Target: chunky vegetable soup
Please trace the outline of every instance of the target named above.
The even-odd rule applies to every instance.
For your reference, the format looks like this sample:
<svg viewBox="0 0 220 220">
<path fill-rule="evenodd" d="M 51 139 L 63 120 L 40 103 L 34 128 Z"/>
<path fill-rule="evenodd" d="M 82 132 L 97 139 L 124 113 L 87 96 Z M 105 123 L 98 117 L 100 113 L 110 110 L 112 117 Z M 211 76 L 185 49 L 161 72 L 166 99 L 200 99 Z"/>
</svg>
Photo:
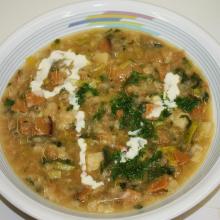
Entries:
<svg viewBox="0 0 220 220">
<path fill-rule="evenodd" d="M 35 191 L 47 199 L 70 209 L 91 212 L 109 213 L 137 209 L 161 200 L 176 191 L 184 181 L 188 179 L 201 164 L 211 142 L 213 131 L 212 113 L 209 87 L 201 72 L 186 55 L 185 52 L 147 34 L 121 29 L 94 29 L 60 39 L 54 40 L 51 44 L 27 58 L 25 63 L 16 73 L 8 84 L 2 97 L 0 117 L 1 141 L 5 153 L 11 165 L 20 178 Z"/>
</svg>

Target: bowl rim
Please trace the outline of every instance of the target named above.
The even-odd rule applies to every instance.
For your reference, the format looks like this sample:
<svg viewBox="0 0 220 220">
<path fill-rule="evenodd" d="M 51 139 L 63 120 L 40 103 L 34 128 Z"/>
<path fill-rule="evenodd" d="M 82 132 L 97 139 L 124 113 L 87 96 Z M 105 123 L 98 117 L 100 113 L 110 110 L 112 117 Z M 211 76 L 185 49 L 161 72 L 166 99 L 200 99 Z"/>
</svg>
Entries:
<svg viewBox="0 0 220 220">
<path fill-rule="evenodd" d="M 106 1 L 98 0 L 82 1 L 78 1 L 45 13 L 40 16 L 33 19 L 29 22 L 25 24 L 7 38 L 0 47 L 0 61 L 4 56 L 4 51 L 8 50 L 10 43 L 16 41 L 17 36 L 21 37 L 26 31 L 30 31 L 32 27 L 41 24 L 44 20 L 48 21 L 52 19 L 56 16 L 64 16 L 68 12 L 75 7 L 80 7 L 88 5 L 97 7 L 105 7 L 114 3 L 121 4 L 137 5 L 140 7 L 148 7 L 162 14 L 163 19 L 167 21 L 171 17 L 181 23 L 185 29 L 186 28 L 196 31 L 204 43 L 207 43 L 207 45 L 212 52 L 212 56 L 220 66 L 220 47 L 216 41 L 205 31 L 203 29 L 187 18 L 183 17 L 172 11 L 162 7 L 140 1 L 124 0 L 119 3 L 117 0 Z M 157 213 L 158 209 L 140 214 L 130 216 L 120 217 L 123 219 L 129 219 L 136 217 L 139 219 L 152 219 L 156 217 L 156 219 L 168 219 L 173 218 L 185 212 L 200 202 L 220 184 L 220 178 L 215 178 L 220 175 L 220 159 L 219 157 L 215 164 L 206 176 L 198 183 L 201 187 L 193 188 L 186 193 L 187 195 L 180 197 L 185 200 L 180 202 L 180 198 L 175 199 L 176 204 L 171 204 L 159 212 L 161 213 Z M 0 193 L 10 202 L 18 208 L 28 214 L 38 219 L 57 220 L 62 217 L 68 219 L 87 219 L 86 217 L 74 216 L 75 215 L 70 216 L 64 213 L 56 211 L 44 206 L 27 195 L 18 189 L 4 174 L 0 169 Z"/>
</svg>

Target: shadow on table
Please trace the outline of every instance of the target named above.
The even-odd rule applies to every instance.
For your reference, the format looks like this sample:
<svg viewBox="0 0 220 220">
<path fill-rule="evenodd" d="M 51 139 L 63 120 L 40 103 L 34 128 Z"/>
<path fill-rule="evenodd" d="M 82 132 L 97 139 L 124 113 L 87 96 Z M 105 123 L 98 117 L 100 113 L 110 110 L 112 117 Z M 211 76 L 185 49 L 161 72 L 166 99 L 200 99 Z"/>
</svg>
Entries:
<svg viewBox="0 0 220 220">
<path fill-rule="evenodd" d="M 208 196 L 197 205 L 188 211 L 178 217 L 173 219 L 174 220 L 183 220 L 191 215 L 197 211 L 201 208 L 214 197 L 215 194 L 220 190 L 220 186 L 219 186 Z M 21 217 L 26 220 L 36 220 L 15 207 L 16 206 L 14 206 L 4 198 L 0 195 L 0 200 L 8 207 L 14 212 Z"/>
</svg>

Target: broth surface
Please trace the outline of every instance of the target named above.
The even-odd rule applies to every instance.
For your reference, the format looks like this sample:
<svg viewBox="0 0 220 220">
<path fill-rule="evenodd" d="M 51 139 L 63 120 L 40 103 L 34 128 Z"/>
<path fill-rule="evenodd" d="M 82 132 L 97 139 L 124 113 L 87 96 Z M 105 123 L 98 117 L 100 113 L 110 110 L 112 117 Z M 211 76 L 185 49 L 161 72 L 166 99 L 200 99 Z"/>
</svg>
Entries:
<svg viewBox="0 0 220 220">
<path fill-rule="evenodd" d="M 180 188 L 182 184 L 190 178 L 203 162 L 212 139 L 214 129 L 210 91 L 207 83 L 201 72 L 190 59 L 185 52 L 159 39 L 143 33 L 122 29 L 96 29 L 79 33 L 55 40 L 49 45 L 27 58 L 24 65 L 17 71 L 8 84 L 1 100 L 0 113 L 0 140 L 7 159 L 18 176 L 33 190 L 45 198 L 69 209 L 89 212 L 110 213 L 134 210 L 160 201 Z"/>
</svg>

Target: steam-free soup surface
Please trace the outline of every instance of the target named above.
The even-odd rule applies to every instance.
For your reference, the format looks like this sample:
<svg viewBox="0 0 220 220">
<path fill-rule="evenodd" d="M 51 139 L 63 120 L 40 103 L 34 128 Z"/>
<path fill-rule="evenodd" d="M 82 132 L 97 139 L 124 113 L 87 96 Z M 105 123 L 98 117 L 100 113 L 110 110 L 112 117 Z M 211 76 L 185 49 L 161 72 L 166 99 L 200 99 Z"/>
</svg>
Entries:
<svg viewBox="0 0 220 220">
<path fill-rule="evenodd" d="M 54 40 L 51 44 L 27 58 L 24 65 L 18 70 L 8 84 L 1 101 L 0 121 L 2 146 L 10 164 L 21 179 L 36 192 L 45 198 L 62 206 L 75 210 L 106 213 L 138 209 L 163 199 L 177 190 L 192 175 L 202 162 L 211 142 L 213 126 L 210 95 L 208 84 L 200 72 L 182 50 L 176 48 L 158 39 L 143 33 L 120 29 L 97 29 Z"/>
</svg>

